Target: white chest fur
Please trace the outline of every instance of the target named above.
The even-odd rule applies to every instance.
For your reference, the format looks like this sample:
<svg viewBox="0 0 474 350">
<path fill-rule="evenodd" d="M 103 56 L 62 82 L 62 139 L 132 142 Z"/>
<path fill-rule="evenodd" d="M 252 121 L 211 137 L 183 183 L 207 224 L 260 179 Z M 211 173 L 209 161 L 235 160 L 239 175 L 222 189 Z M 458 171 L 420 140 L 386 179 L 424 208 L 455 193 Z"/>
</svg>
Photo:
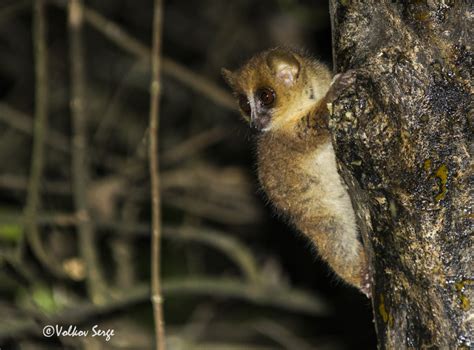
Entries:
<svg viewBox="0 0 474 350">
<path fill-rule="evenodd" d="M 351 201 L 343 181 L 337 170 L 336 158 L 332 144 L 330 141 L 318 147 L 319 148 L 308 158 L 307 168 L 310 173 L 318 174 L 320 179 L 320 185 L 318 189 L 319 197 L 317 200 L 322 208 L 335 219 L 338 223 L 344 227 L 344 231 L 348 233 L 347 239 L 357 239 L 357 230 L 355 216 Z"/>
<path fill-rule="evenodd" d="M 332 207 L 339 212 L 339 208 L 343 211 L 348 209 L 352 210 L 352 206 L 346 189 L 343 183 L 342 179 L 337 170 L 335 154 L 331 143 L 330 141 L 318 147 L 316 151 L 312 153 L 308 162 L 307 167 L 309 172 L 315 174 L 319 174 L 321 183 L 322 185 L 319 191 L 324 194 L 320 199 L 330 207 Z"/>
</svg>

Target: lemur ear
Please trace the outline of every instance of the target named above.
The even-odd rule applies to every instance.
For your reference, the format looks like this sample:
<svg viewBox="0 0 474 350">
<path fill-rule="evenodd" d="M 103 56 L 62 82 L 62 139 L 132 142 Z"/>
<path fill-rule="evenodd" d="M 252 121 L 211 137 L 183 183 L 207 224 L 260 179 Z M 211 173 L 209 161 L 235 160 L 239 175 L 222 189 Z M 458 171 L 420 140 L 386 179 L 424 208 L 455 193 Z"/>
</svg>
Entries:
<svg viewBox="0 0 474 350">
<path fill-rule="evenodd" d="M 228 85 L 232 88 L 234 88 L 235 84 L 235 78 L 233 72 L 225 68 L 221 68 L 221 73 L 224 79 Z"/>
<path fill-rule="evenodd" d="M 276 49 L 269 52 L 267 58 L 267 64 L 272 71 L 278 79 L 282 81 L 285 85 L 289 86 L 293 85 L 296 81 L 298 77 L 300 70 L 300 64 L 294 54 L 287 50 L 280 49 Z"/>
</svg>

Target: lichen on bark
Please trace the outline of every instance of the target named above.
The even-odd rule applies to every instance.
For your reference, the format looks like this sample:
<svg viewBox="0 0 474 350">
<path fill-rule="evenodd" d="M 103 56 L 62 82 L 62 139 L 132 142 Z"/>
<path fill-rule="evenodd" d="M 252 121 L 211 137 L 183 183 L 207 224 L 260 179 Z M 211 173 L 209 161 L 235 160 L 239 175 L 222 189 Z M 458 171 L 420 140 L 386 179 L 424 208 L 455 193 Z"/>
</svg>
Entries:
<svg viewBox="0 0 474 350">
<path fill-rule="evenodd" d="M 473 347 L 474 297 L 473 220 L 471 191 L 473 179 L 470 152 L 472 137 L 472 57 L 473 5 L 468 1 L 429 1 L 367 2 L 331 0 L 335 72 L 355 71 L 354 83 L 343 90 L 333 103 L 329 123 L 341 172 L 349 188 L 366 248 L 371 259 L 374 283 L 372 300 L 379 347 L 389 349 L 421 348 L 460 349 Z"/>
</svg>

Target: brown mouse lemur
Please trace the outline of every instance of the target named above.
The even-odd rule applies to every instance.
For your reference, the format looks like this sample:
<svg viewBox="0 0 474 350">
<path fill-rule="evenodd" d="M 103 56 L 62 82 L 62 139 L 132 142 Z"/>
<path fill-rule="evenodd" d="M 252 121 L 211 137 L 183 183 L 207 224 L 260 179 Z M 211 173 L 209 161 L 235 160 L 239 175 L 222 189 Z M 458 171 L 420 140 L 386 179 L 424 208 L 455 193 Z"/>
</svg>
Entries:
<svg viewBox="0 0 474 350">
<path fill-rule="evenodd" d="M 261 53 L 253 57 L 241 68 L 233 72 L 223 69 L 224 78 L 233 90 L 243 117 L 255 128 L 259 131 L 257 146 L 259 180 L 270 201 L 282 213 L 302 232 L 314 243 L 320 255 L 342 279 L 358 288 L 368 296 L 370 293 L 370 280 L 366 255 L 358 236 L 355 216 L 348 193 L 337 170 L 335 155 L 327 125 L 328 119 L 327 103 L 333 98 L 334 90 L 338 88 L 338 77 L 331 86 L 332 76 L 327 67 L 312 58 L 292 50 L 276 48 Z"/>
</svg>

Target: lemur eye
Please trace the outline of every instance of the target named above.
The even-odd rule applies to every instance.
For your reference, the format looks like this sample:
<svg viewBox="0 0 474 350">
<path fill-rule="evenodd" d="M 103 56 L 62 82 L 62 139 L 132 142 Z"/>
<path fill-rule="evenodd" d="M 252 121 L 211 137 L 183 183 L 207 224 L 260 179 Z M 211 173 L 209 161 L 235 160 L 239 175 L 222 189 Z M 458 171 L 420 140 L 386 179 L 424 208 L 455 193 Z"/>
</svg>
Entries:
<svg viewBox="0 0 474 350">
<path fill-rule="evenodd" d="M 251 107 L 249 102 L 246 96 L 244 95 L 240 95 L 238 100 L 239 106 L 243 112 L 247 115 L 249 115 L 251 111 Z"/>
<path fill-rule="evenodd" d="M 275 100 L 275 93 L 272 89 L 268 88 L 263 88 L 258 90 L 257 95 L 261 102 L 266 106 L 270 106 Z"/>
</svg>

